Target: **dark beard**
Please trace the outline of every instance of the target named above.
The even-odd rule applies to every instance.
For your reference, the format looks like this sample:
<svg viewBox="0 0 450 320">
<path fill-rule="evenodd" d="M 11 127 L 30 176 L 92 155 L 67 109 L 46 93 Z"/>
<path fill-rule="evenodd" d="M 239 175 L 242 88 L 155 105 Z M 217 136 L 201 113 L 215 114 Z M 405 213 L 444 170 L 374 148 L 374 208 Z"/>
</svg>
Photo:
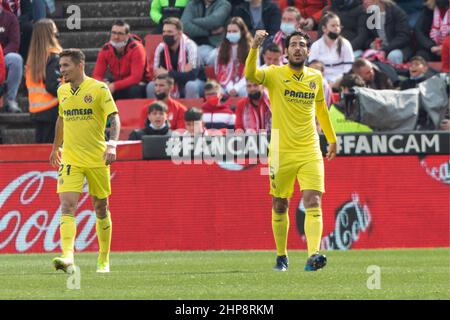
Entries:
<svg viewBox="0 0 450 320">
<path fill-rule="evenodd" d="M 304 65 L 305 61 L 299 62 L 294 62 L 290 60 L 289 61 L 289 65 L 295 68 L 302 68 Z"/>
</svg>

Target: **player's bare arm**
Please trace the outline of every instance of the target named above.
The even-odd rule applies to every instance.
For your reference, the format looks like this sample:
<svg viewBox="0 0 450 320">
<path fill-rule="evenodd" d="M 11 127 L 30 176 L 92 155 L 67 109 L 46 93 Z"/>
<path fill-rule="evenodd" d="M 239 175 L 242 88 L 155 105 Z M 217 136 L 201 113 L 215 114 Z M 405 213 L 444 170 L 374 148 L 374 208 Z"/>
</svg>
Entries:
<svg viewBox="0 0 450 320">
<path fill-rule="evenodd" d="M 252 47 L 253 49 L 257 49 L 264 41 L 268 34 L 266 31 L 267 30 L 257 30 L 255 34 L 255 36 L 252 43 Z"/>
<path fill-rule="evenodd" d="M 110 124 L 110 139 L 107 143 L 107 148 L 105 152 L 104 157 L 107 166 L 108 165 L 109 165 L 116 160 L 116 149 L 117 141 L 119 137 L 120 129 L 120 119 L 118 113 L 113 113 L 108 116 L 108 117 Z"/>
<path fill-rule="evenodd" d="M 335 158 L 336 156 L 337 148 L 336 143 L 330 143 L 327 148 L 327 152 L 326 156 L 328 160 L 331 160 Z"/>
<path fill-rule="evenodd" d="M 52 151 L 50 155 L 50 164 L 54 167 L 59 167 L 61 163 L 61 156 L 60 151 L 59 149 L 62 144 L 63 140 L 63 119 L 60 117 L 58 117 L 55 127 L 55 137 L 54 139 Z"/>
</svg>

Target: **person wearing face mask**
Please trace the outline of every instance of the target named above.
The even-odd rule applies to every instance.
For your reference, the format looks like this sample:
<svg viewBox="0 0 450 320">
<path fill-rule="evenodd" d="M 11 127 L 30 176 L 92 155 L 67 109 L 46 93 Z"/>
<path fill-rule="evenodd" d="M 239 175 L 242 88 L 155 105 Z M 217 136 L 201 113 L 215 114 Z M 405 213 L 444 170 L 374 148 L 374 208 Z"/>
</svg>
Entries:
<svg viewBox="0 0 450 320">
<path fill-rule="evenodd" d="M 283 11 L 281 19 L 280 30 L 274 36 L 266 38 L 270 41 L 276 44 L 280 47 L 282 52 L 286 51 L 285 50 L 284 44 L 286 38 L 295 31 L 300 31 L 301 29 L 300 23 L 302 17 L 299 10 L 294 7 L 286 7 Z M 283 59 L 284 63 L 288 63 L 286 59 Z"/>
<path fill-rule="evenodd" d="M 322 16 L 330 11 L 336 14 L 340 19 L 342 26 L 341 35 L 348 40 L 349 40 L 354 51 L 363 50 L 365 49 L 365 45 L 368 34 L 366 26 L 367 19 L 365 10 L 362 5 L 362 0 L 331 0 L 331 5 L 324 8 Z M 322 31 L 319 29 L 319 35 L 322 36 Z"/>
<path fill-rule="evenodd" d="M 220 84 L 213 80 L 206 82 L 204 90 L 205 90 L 205 103 L 201 106 L 203 113 L 203 121 L 206 128 L 211 129 L 233 129 L 234 127 L 236 117 L 230 107 L 227 103 L 223 103 L 223 93 Z"/>
<path fill-rule="evenodd" d="M 259 29 L 266 29 L 270 36 L 275 35 L 279 30 L 280 25 L 281 21 L 281 12 L 278 6 L 271 0 L 247 0 L 234 8 L 232 15 L 234 17 L 241 17 L 245 23 L 248 29 L 252 35 L 256 33 L 254 32 Z"/>
<path fill-rule="evenodd" d="M 223 88 L 226 94 L 233 97 L 247 95 L 246 88 L 246 81 L 244 75 L 244 70 L 245 60 L 249 51 L 252 38 L 243 20 L 239 17 L 233 17 L 230 21 L 227 27 L 227 33 L 225 38 L 221 43 L 218 49 L 218 55 L 215 62 L 215 71 L 218 81 Z"/>
<path fill-rule="evenodd" d="M 309 62 L 316 60 L 320 60 L 325 64 L 324 77 L 330 84 L 334 83 L 338 78 L 351 69 L 354 61 L 354 56 L 352 47 L 350 42 L 340 35 L 341 29 L 340 20 L 338 16 L 333 13 L 328 12 L 321 18 L 320 25 L 323 33 L 322 37 L 312 44 L 309 58 Z"/>
<path fill-rule="evenodd" d="M 415 30 L 415 34 L 418 45 L 418 49 L 416 54 L 421 56 L 428 61 L 437 61 L 441 60 L 442 50 L 442 46 L 445 38 L 450 32 L 450 17 L 449 0 L 427 0 L 416 25 Z"/>
<path fill-rule="evenodd" d="M 156 101 L 148 106 L 147 111 L 147 116 L 144 123 L 145 127 L 141 129 L 136 129 L 131 132 L 128 140 L 142 140 L 142 137 L 146 135 L 169 135 L 171 130 L 170 125 L 168 121 L 168 108 L 166 104 L 161 101 Z"/>
<path fill-rule="evenodd" d="M 110 41 L 105 44 L 99 52 L 93 73 L 93 78 L 100 81 L 105 81 L 113 95 L 114 99 L 145 98 L 145 85 L 149 78 L 149 72 L 146 60 L 146 54 L 144 46 L 138 36 L 130 34 L 130 28 L 128 24 L 122 20 L 118 20 L 112 24 Z M 108 69 L 112 75 L 112 79 L 105 79 L 105 75 Z"/>
<path fill-rule="evenodd" d="M 168 73 L 164 73 L 157 76 L 154 81 L 154 91 L 156 99 L 161 102 L 168 106 L 168 110 L 167 115 L 171 130 L 181 129 L 185 127 L 184 117 L 187 107 L 180 102 L 174 99 L 170 96 L 170 92 L 173 90 L 174 84 L 174 80 Z M 147 116 L 147 109 L 143 108 L 141 115 L 141 121 L 143 122 Z"/>
<path fill-rule="evenodd" d="M 263 130 L 270 132 L 271 124 L 271 119 L 270 100 L 263 86 L 247 80 L 246 90 L 247 88 L 247 97 L 240 99 L 237 104 L 236 111 L 236 117 L 235 130 L 239 129 L 246 131 L 250 130 L 256 132 Z"/>
<path fill-rule="evenodd" d="M 322 11 L 326 6 L 330 4 L 330 0 L 278 0 L 279 5 L 282 11 L 288 6 L 293 6 L 297 8 L 300 12 L 302 17 L 301 21 L 301 25 L 302 29 L 307 31 L 312 30 L 316 30 L 319 22 L 322 15 Z"/>
</svg>

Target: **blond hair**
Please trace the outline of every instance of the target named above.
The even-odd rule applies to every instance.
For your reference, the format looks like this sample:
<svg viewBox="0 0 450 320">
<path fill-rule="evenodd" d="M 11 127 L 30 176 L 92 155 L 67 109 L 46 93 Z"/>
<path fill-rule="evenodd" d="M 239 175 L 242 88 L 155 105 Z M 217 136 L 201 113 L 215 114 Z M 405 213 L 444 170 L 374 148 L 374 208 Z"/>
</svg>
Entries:
<svg viewBox="0 0 450 320">
<path fill-rule="evenodd" d="M 44 80 L 46 76 L 46 66 L 51 53 L 60 53 L 62 50 L 61 46 L 55 34 L 56 27 L 52 19 L 42 19 L 34 24 L 27 60 L 26 65 L 31 73 L 31 77 L 34 82 L 38 82 Z"/>
</svg>

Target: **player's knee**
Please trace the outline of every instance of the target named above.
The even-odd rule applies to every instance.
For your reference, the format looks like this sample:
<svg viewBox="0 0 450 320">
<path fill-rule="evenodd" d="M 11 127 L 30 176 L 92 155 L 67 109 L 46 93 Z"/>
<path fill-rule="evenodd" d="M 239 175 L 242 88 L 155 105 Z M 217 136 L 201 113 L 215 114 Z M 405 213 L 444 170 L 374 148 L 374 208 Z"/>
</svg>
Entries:
<svg viewBox="0 0 450 320">
<path fill-rule="evenodd" d="M 305 208 L 309 208 L 320 207 L 321 205 L 321 199 L 320 195 L 311 195 L 307 197 L 304 197 L 304 204 Z"/>
<path fill-rule="evenodd" d="M 107 215 L 107 204 L 105 203 L 98 203 L 94 205 L 95 212 L 97 217 L 100 218 L 105 218 Z"/>
<path fill-rule="evenodd" d="M 75 215 L 77 205 L 76 202 L 68 201 L 62 201 L 61 206 L 62 214 L 67 215 Z"/>
<path fill-rule="evenodd" d="M 282 214 L 287 212 L 288 206 L 288 201 L 287 199 L 275 198 L 273 200 L 272 207 L 275 212 L 279 214 Z"/>
</svg>

